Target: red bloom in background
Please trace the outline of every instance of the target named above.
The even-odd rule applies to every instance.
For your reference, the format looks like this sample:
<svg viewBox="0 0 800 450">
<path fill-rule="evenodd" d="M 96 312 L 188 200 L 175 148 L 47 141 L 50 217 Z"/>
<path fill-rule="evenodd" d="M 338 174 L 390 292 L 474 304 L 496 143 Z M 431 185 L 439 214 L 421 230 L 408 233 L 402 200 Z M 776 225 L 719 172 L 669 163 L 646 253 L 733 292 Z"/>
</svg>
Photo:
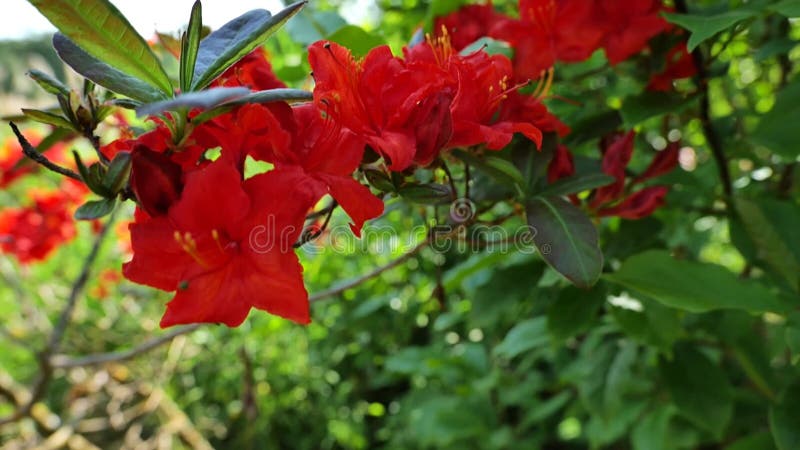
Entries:
<svg viewBox="0 0 800 450">
<path fill-rule="evenodd" d="M 674 81 L 694 76 L 698 71 L 691 54 L 689 53 L 685 41 L 673 47 L 667 54 L 666 59 L 666 66 L 664 71 L 652 75 L 646 89 L 653 91 L 668 91 L 672 90 Z"/>
<path fill-rule="evenodd" d="M 577 62 L 585 60 L 598 48 L 606 28 L 597 20 L 593 1 L 581 0 L 519 0 L 520 20 L 507 22 L 501 27 L 497 27 L 493 33 L 499 38 L 509 42 L 515 49 L 514 72 L 518 80 L 536 79 L 546 70 L 553 66 L 556 61 Z M 628 2 L 617 2 L 626 6 Z"/>
<path fill-rule="evenodd" d="M 587 208 L 599 217 L 614 216 L 632 220 L 644 218 L 663 205 L 668 188 L 664 186 L 652 186 L 641 189 L 626 196 L 626 186 L 629 192 L 637 183 L 668 173 L 678 165 L 679 143 L 673 143 L 655 156 L 646 170 L 639 176 L 626 183 L 626 169 L 633 151 L 635 133 L 632 131 L 627 133 L 615 133 L 601 139 L 601 149 L 603 153 L 602 167 L 604 173 L 612 176 L 616 179 L 612 184 L 595 189 L 591 194 Z M 559 145 L 548 168 L 548 182 L 553 183 L 562 178 L 573 175 L 575 171 L 572 156 L 567 148 Z M 573 203 L 580 204 L 577 197 L 572 196 Z"/>
<path fill-rule="evenodd" d="M 342 128 L 329 118 L 324 118 L 314 104 L 305 104 L 292 109 L 295 123 L 295 131 L 286 146 L 276 149 L 275 156 L 276 170 L 285 172 L 296 171 L 301 183 L 308 184 L 315 194 L 313 198 L 318 199 L 329 193 L 350 216 L 353 222 L 351 229 L 358 236 L 365 221 L 379 216 L 383 211 L 384 206 L 382 200 L 374 196 L 369 189 L 353 179 L 352 175 L 361 161 L 364 150 L 363 140 L 350 131 Z"/>
<path fill-rule="evenodd" d="M 25 157 L 23 153 L 20 145 L 16 138 L 12 137 L 8 137 L 0 146 L 0 189 L 5 188 L 21 177 L 32 172 L 37 169 L 36 164 Z M 51 157 L 52 161 L 59 162 L 63 160 L 63 156 L 64 143 L 58 143 L 44 151 L 48 154 L 56 153 L 56 157 Z M 26 129 L 23 133 L 25 137 L 34 147 L 39 145 L 42 139 L 36 132 Z"/>
<path fill-rule="evenodd" d="M 494 35 L 493 30 L 504 27 L 512 19 L 495 11 L 491 3 L 483 5 L 466 5 L 451 14 L 435 19 L 434 30 L 437 36 L 441 36 L 444 30 L 450 38 L 453 48 L 459 51 L 483 37 L 490 37 Z"/>
<path fill-rule="evenodd" d="M 506 95 L 506 97 L 501 104 L 499 114 L 499 120 L 504 121 L 526 122 L 532 124 L 543 132 L 553 132 L 563 137 L 570 133 L 570 128 L 548 110 L 541 98 L 522 94 L 516 91 L 512 91 Z"/>
<path fill-rule="evenodd" d="M 71 179 L 64 179 L 60 190 L 52 192 L 36 191 L 28 193 L 33 202 L 30 206 L 19 208 L 10 208 L 0 211 L 0 247 L 3 253 L 14 254 L 20 262 L 25 264 L 46 259 L 55 249 L 75 236 L 76 230 L 72 214 L 77 203 L 83 200 L 87 192 L 83 185 Z"/>
<path fill-rule="evenodd" d="M 266 50 L 262 47 L 258 47 L 225 71 L 222 75 L 211 83 L 211 87 L 236 87 L 243 86 L 255 91 L 279 88 L 285 88 L 286 84 L 275 75 L 269 62 Z"/>
<path fill-rule="evenodd" d="M 659 14 L 664 10 L 661 0 L 631 0 L 627 1 L 611 0 L 598 0 L 596 5 L 598 18 L 602 18 L 607 30 L 604 34 L 602 45 L 606 52 L 607 58 L 612 65 L 618 64 L 644 49 L 650 39 L 668 29 L 668 23 Z M 586 1 L 585 3 L 595 3 Z"/>
<path fill-rule="evenodd" d="M 306 212 L 312 204 L 312 193 L 304 189 L 292 175 L 277 171 L 257 175 L 243 182 L 237 169 L 226 160 L 219 160 L 204 168 L 187 174 L 185 186 L 180 200 L 171 206 L 167 215 L 150 219 L 139 217 L 130 227 L 134 257 L 122 267 L 124 275 L 132 281 L 176 293 L 161 320 L 162 327 L 195 322 L 212 322 L 235 326 L 241 324 L 252 307 L 301 323 L 310 322 L 307 297 L 302 278 L 302 268 L 292 247 L 301 232 Z"/>
</svg>

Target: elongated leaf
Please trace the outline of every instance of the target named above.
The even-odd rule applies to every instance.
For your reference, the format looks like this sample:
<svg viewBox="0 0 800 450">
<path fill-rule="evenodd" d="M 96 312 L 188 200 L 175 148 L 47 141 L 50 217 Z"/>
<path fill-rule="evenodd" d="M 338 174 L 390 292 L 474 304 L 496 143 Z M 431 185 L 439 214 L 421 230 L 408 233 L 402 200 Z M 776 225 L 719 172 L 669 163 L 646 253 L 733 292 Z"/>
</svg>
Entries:
<svg viewBox="0 0 800 450">
<path fill-rule="evenodd" d="M 603 267 L 603 257 L 598 245 L 598 234 L 593 224 L 585 214 L 569 202 L 559 197 L 536 197 L 527 203 L 526 211 L 528 224 L 532 227 L 533 240 L 543 259 L 557 271 L 579 287 L 587 288 L 593 285 L 599 278 Z"/>
<path fill-rule="evenodd" d="M 560 291 L 558 298 L 550 307 L 547 313 L 548 329 L 551 336 L 558 341 L 562 341 L 590 327 L 593 322 L 598 319 L 597 313 L 606 300 L 606 290 L 601 282 L 588 292 L 573 287 L 569 287 Z"/>
<path fill-rule="evenodd" d="M 770 9 L 790 18 L 800 17 L 800 0 L 783 0 L 769 7 Z"/>
<path fill-rule="evenodd" d="M 800 207 L 788 202 L 780 202 L 769 199 L 762 199 L 757 202 L 741 198 L 736 200 L 736 206 L 747 233 L 756 245 L 757 256 L 771 266 L 774 271 L 782 275 L 796 291 L 800 292 L 800 235 L 796 232 L 800 222 Z"/>
<path fill-rule="evenodd" d="M 413 202 L 423 204 L 428 204 L 435 205 L 447 203 L 452 197 L 452 192 L 449 186 L 442 185 L 431 183 L 426 184 L 409 184 L 401 187 L 398 191 L 400 196 Z"/>
<path fill-rule="evenodd" d="M 671 257 L 667 251 L 652 250 L 629 257 L 616 273 L 604 275 L 605 279 L 642 293 L 666 305 L 692 312 L 703 312 L 721 309 L 739 309 L 754 313 L 769 311 L 781 312 L 787 307 L 768 289 L 757 282 L 739 279 L 735 274 L 718 265 L 697 262 L 677 260 Z"/>
<path fill-rule="evenodd" d="M 38 122 L 47 124 L 63 128 L 70 130 L 74 129 L 73 125 L 64 117 L 53 113 L 32 109 L 27 109 L 23 108 L 22 111 L 25 116 Z"/>
<path fill-rule="evenodd" d="M 518 323 L 510 330 L 501 343 L 494 348 L 494 354 L 510 359 L 536 347 L 545 345 L 550 341 L 547 332 L 547 319 L 544 317 L 538 317 Z"/>
<path fill-rule="evenodd" d="M 732 27 L 739 22 L 757 15 L 759 11 L 741 8 L 714 15 L 707 16 L 699 15 L 664 13 L 664 17 L 670 22 L 676 24 L 692 33 L 688 41 L 687 45 L 688 51 L 693 51 L 698 45 L 720 32 Z"/>
<path fill-rule="evenodd" d="M 800 77 L 796 77 L 776 94 L 776 101 L 771 110 L 761 117 L 758 125 L 751 136 L 752 140 L 768 148 L 774 152 L 790 160 L 794 160 L 800 153 L 800 143 L 797 139 L 796 132 L 796 125 L 800 119 Z"/>
<path fill-rule="evenodd" d="M 648 91 L 638 95 L 625 98 L 620 113 L 626 128 L 631 128 L 648 119 L 667 113 L 678 113 L 693 105 L 698 96 L 685 96 L 675 93 L 653 92 Z"/>
<path fill-rule="evenodd" d="M 227 23 L 217 30 L 213 32 L 200 42 L 193 80 L 191 86 L 192 90 L 202 89 L 240 59 L 257 47 L 306 4 L 304 0 L 292 4 L 274 16 L 265 10 L 252 10 Z"/>
<path fill-rule="evenodd" d="M 480 157 L 460 150 L 454 150 L 452 154 L 467 163 L 490 176 L 496 180 L 505 184 L 524 186 L 524 181 L 523 176 L 519 169 L 511 162 L 502 158 L 491 156 Z"/>
<path fill-rule="evenodd" d="M 57 28 L 90 55 L 122 72 L 156 87 L 166 94 L 173 95 L 172 86 L 159 61 L 146 42 L 136 31 L 128 21 L 109 0 L 63 0 L 59 1 L 41 0 L 28 0 Z"/>
<path fill-rule="evenodd" d="M 181 92 L 185 93 L 189 92 L 194 73 L 201 36 L 202 28 L 202 8 L 200 0 L 196 0 L 192 8 L 189 24 L 187 30 L 182 38 L 180 60 L 180 82 Z"/>
<path fill-rule="evenodd" d="M 105 199 L 89 201 L 78 208 L 75 212 L 74 216 L 76 220 L 92 220 L 100 218 L 111 213 L 116 205 L 116 198 L 110 198 L 112 199 L 105 198 Z"/>
<path fill-rule="evenodd" d="M 57 95 L 60 94 L 67 96 L 69 95 L 69 89 L 60 81 L 46 73 L 33 69 L 26 74 L 47 92 Z"/>
<path fill-rule="evenodd" d="M 720 367 L 712 362 L 702 353 L 687 345 L 676 347 L 673 361 L 662 360 L 659 364 L 664 382 L 681 414 L 698 426 L 711 432 L 715 437 L 720 438 L 733 413 L 733 391 L 726 374 Z"/>
<path fill-rule="evenodd" d="M 800 396 L 800 383 L 796 382 L 786 389 L 782 394 L 779 402 L 771 407 L 769 413 L 770 428 L 778 450 L 794 450 L 800 447 L 800 403 L 797 401 Z"/>
<path fill-rule="evenodd" d="M 129 97 L 133 99 L 148 102 L 158 101 L 167 97 L 164 93 L 135 77 L 126 74 L 112 67 L 87 53 L 61 33 L 56 33 L 53 37 L 53 45 L 59 57 L 79 74 L 101 86 L 112 91 Z"/>
<path fill-rule="evenodd" d="M 254 92 L 225 103 L 204 112 L 194 117 L 191 121 L 195 124 L 199 124 L 232 110 L 234 107 L 246 104 L 264 104 L 274 102 L 284 101 L 290 103 L 308 101 L 313 100 L 313 93 L 306 91 L 297 89 L 285 88 L 277 88 L 268 90 Z"/>
<path fill-rule="evenodd" d="M 608 185 L 614 182 L 615 178 L 603 173 L 595 173 L 582 176 L 574 176 L 560 179 L 537 194 L 537 196 L 545 197 L 550 196 L 561 196 L 585 191 Z"/>
<path fill-rule="evenodd" d="M 137 116 L 143 116 L 154 115 L 165 111 L 174 110 L 178 108 L 199 108 L 205 110 L 244 96 L 250 93 L 249 89 L 242 87 L 219 87 L 206 90 L 188 93 L 179 95 L 172 99 L 144 105 L 137 108 Z"/>
</svg>

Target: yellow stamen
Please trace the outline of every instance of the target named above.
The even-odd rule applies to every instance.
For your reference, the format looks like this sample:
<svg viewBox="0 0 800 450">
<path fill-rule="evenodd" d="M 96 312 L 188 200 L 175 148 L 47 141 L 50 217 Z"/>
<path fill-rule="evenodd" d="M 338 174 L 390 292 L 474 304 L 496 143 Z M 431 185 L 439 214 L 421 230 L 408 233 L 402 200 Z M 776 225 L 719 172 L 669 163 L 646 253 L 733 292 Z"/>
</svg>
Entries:
<svg viewBox="0 0 800 450">
<path fill-rule="evenodd" d="M 191 233 L 187 232 L 181 235 L 179 231 L 174 231 L 174 240 L 180 245 L 183 251 L 184 251 L 201 266 L 206 269 L 210 267 L 202 258 L 199 253 L 196 242 L 192 237 Z"/>
</svg>

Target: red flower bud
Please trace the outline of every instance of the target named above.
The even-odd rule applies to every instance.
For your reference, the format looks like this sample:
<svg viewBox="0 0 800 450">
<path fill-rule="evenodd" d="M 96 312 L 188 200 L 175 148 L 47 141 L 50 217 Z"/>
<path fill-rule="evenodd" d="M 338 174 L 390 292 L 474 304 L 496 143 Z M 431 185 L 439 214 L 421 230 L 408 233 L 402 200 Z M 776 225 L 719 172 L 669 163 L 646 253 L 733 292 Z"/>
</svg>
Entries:
<svg viewBox="0 0 800 450">
<path fill-rule="evenodd" d="M 673 142 L 668 145 L 667 148 L 657 153 L 648 167 L 644 172 L 635 179 L 634 183 L 636 183 L 660 176 L 673 170 L 678 165 L 678 161 L 680 149 L 680 142 Z"/>
<path fill-rule="evenodd" d="M 131 167 L 130 184 L 141 208 L 151 216 L 155 217 L 167 214 L 170 206 L 179 199 L 183 187 L 181 166 L 170 159 L 166 154 L 154 151 L 143 145 L 135 145 L 131 157 L 132 166 Z"/>
<path fill-rule="evenodd" d="M 632 194 L 616 206 L 602 209 L 597 211 L 598 216 L 602 217 L 609 216 L 618 216 L 622 218 L 634 220 L 646 217 L 653 213 L 655 210 L 664 204 L 664 198 L 668 192 L 668 188 L 664 186 L 654 186 L 643 189 Z"/>
</svg>

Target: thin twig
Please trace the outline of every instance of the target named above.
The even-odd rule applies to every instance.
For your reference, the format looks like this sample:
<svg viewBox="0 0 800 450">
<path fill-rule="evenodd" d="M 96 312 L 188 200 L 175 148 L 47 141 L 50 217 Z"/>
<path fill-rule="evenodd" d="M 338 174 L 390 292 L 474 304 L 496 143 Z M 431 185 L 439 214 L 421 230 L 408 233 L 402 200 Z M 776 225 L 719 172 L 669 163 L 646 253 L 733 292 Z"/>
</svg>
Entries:
<svg viewBox="0 0 800 450">
<path fill-rule="evenodd" d="M 50 336 L 45 347 L 39 354 L 38 360 L 39 364 L 39 374 L 31 390 L 31 396 L 27 402 L 10 415 L 0 420 L 0 426 L 16 421 L 21 418 L 29 415 L 34 404 L 39 401 L 44 394 L 47 387 L 52 379 L 54 368 L 51 363 L 51 356 L 57 352 L 78 300 L 88 281 L 91 268 L 98 256 L 105 237 L 113 226 L 115 211 L 110 217 L 103 229 L 97 236 L 90 252 L 85 261 L 80 274 L 73 284 L 66 305 L 60 314 L 59 319 Z"/>
<path fill-rule="evenodd" d="M 692 56 L 697 72 L 695 79 L 700 95 L 700 118 L 703 130 L 707 141 L 717 165 L 720 179 L 723 186 L 723 191 L 727 200 L 731 199 L 733 192 L 733 186 L 727 160 L 723 148 L 722 140 L 713 125 L 710 116 L 710 104 L 708 84 L 709 76 L 704 56 L 700 47 L 698 47 L 692 52 Z M 676 11 L 683 14 L 687 14 L 688 10 L 685 0 L 675 0 L 675 5 Z"/>
<path fill-rule="evenodd" d="M 143 343 L 138 346 L 128 350 L 96 354 L 77 358 L 71 358 L 65 355 L 56 355 L 51 358 L 51 366 L 55 368 L 70 368 L 94 365 L 112 362 L 116 362 L 128 360 L 170 342 L 176 337 L 190 333 L 199 328 L 201 324 L 194 324 L 183 327 L 176 328 L 165 334 L 151 339 Z"/>
<path fill-rule="evenodd" d="M 442 169 L 445 173 L 448 179 L 448 182 L 451 189 L 451 200 L 456 201 L 458 197 L 458 192 L 456 187 L 454 178 L 448 166 L 444 160 L 441 160 L 440 163 Z"/>
<path fill-rule="evenodd" d="M 79 174 L 69 169 L 60 166 L 52 162 L 35 148 L 22 134 L 14 122 L 9 123 L 22 148 L 23 154 L 35 162 L 52 171 L 79 181 L 83 181 Z"/>
<path fill-rule="evenodd" d="M 363 275 L 355 279 L 346 282 L 333 288 L 315 293 L 309 297 L 309 302 L 314 302 L 338 295 L 348 290 L 358 286 L 369 280 L 378 276 L 385 272 L 398 266 L 414 256 L 423 249 L 428 246 L 430 242 L 427 238 L 405 254 L 389 263 Z"/>
<path fill-rule="evenodd" d="M 311 228 L 305 229 L 297 243 L 293 244 L 293 248 L 297 248 L 301 247 L 307 243 L 312 241 L 320 236 L 326 229 L 329 224 L 335 209 L 339 204 L 334 200 L 332 204 L 327 208 L 327 214 L 323 223 L 321 227 L 313 231 Z"/>
</svg>

